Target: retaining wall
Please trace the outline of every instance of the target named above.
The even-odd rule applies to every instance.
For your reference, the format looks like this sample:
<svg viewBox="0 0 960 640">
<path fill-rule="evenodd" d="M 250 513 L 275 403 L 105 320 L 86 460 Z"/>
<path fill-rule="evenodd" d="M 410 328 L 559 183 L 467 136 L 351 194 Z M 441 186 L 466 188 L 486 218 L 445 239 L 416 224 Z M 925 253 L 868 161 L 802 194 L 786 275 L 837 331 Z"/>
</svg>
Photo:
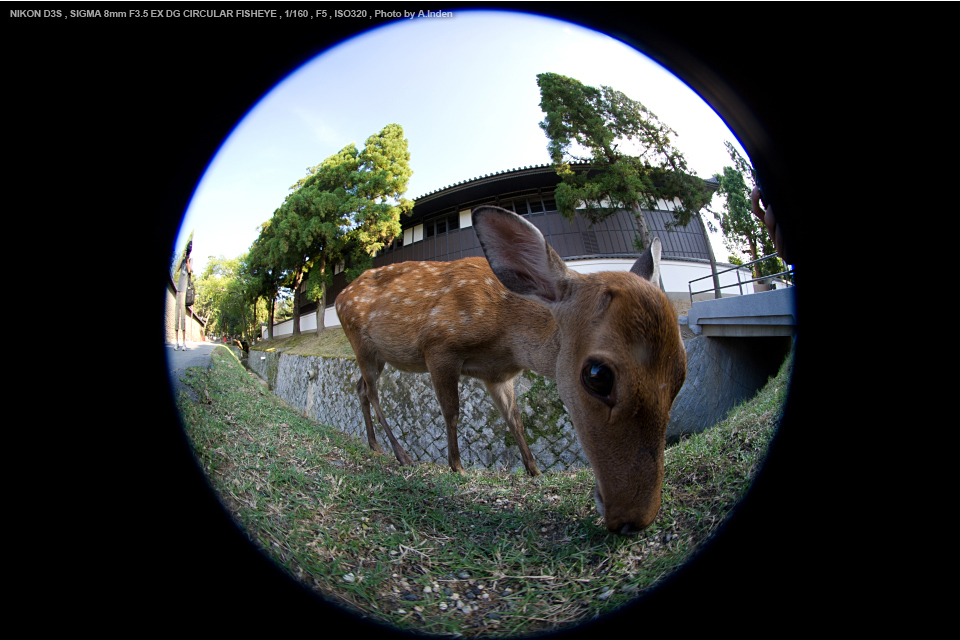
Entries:
<svg viewBox="0 0 960 640">
<path fill-rule="evenodd" d="M 753 396 L 777 370 L 792 343 L 792 338 L 751 338 L 747 339 L 698 337 L 685 341 L 687 353 L 687 378 L 673 406 L 667 437 L 671 443 L 683 434 L 697 433 L 717 424 L 736 403 Z M 354 359 L 294 355 L 251 350 L 248 361 L 250 368 L 268 381 L 275 394 L 310 418 L 366 441 L 365 427 L 355 386 L 360 374 Z M 381 406 L 396 436 L 413 460 L 447 464 L 446 428 L 429 374 L 402 373 L 387 364 L 378 384 Z M 541 471 L 564 470 L 589 464 L 579 444 L 573 425 L 557 394 L 555 382 L 527 371 L 516 380 L 515 391 L 528 443 Z M 521 457 L 506 424 L 490 401 L 481 382 L 464 376 L 459 383 L 460 410 L 458 436 L 463 467 L 523 469 Z M 375 437 L 386 454 L 393 455 L 385 433 L 374 418 Z"/>
</svg>

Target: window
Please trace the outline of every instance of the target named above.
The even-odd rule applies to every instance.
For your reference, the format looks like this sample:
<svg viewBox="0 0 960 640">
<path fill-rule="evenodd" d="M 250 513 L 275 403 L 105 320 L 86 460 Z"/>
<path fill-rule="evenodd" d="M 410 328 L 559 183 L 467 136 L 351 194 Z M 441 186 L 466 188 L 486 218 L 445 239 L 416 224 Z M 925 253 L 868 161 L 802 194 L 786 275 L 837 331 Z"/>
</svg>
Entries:
<svg viewBox="0 0 960 640">
<path fill-rule="evenodd" d="M 537 199 L 533 199 L 528 202 L 530 207 L 531 213 L 539 213 L 544 211 L 543 204 L 538 197 Z"/>
<path fill-rule="evenodd" d="M 425 233 L 426 237 L 432 237 L 436 235 L 440 235 L 459 228 L 459 214 L 452 214 L 428 222 L 424 224 Z"/>
</svg>

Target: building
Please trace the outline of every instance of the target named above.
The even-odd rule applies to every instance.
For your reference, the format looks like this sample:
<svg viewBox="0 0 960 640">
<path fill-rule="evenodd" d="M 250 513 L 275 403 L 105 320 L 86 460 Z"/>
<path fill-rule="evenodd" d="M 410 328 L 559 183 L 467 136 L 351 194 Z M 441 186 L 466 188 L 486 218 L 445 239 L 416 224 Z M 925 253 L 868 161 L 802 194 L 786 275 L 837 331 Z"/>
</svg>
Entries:
<svg viewBox="0 0 960 640">
<path fill-rule="evenodd" d="M 172 344 L 176 342 L 175 312 L 177 289 L 171 273 L 167 273 L 166 284 L 164 330 L 166 342 Z M 186 341 L 196 342 L 205 340 L 206 321 L 195 314 L 193 307 L 187 307 L 185 315 L 186 331 Z"/>
<path fill-rule="evenodd" d="M 483 254 L 471 222 L 471 209 L 484 205 L 495 205 L 523 215 L 541 231 L 548 242 L 573 270 L 583 273 L 612 270 L 629 270 L 639 254 L 632 245 L 637 232 L 635 216 L 629 211 L 621 211 L 592 226 L 578 214 L 572 222 L 565 220 L 556 207 L 554 191 L 560 180 L 552 166 L 548 164 L 503 171 L 460 182 L 416 198 L 411 216 L 401 219 L 403 233 L 374 257 L 374 268 L 405 261 L 449 261 Z M 676 203 L 660 201 L 658 210 L 645 211 L 651 234 L 662 241 L 661 276 L 666 294 L 672 299 L 690 299 L 689 280 L 711 274 L 706 236 L 699 223 L 694 221 L 686 227 L 667 230 Z M 328 327 L 339 325 L 333 302 L 347 284 L 342 268 L 338 266 L 328 291 L 324 323 Z M 301 331 L 316 330 L 316 302 L 309 301 L 301 289 L 300 312 Z M 274 336 L 292 333 L 292 319 L 274 325 Z M 721 276 L 721 286 L 737 282 L 736 271 Z M 711 178 L 704 183 L 715 192 L 719 184 Z M 738 288 L 724 289 L 723 295 L 739 295 Z M 741 280 L 750 280 L 749 270 L 744 268 Z M 694 299 L 713 297 L 712 291 Z M 718 263 L 718 270 L 734 266 Z M 752 285 L 744 285 L 744 292 L 752 292 Z M 699 283 L 701 290 L 712 285 Z"/>
</svg>

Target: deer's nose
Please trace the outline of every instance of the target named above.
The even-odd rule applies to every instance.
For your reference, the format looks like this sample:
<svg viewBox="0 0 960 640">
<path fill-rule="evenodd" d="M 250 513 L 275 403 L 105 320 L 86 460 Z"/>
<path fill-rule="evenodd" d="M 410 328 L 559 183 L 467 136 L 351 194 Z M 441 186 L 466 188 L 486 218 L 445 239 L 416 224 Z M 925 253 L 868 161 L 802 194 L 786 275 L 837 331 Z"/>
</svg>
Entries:
<svg viewBox="0 0 960 640">
<path fill-rule="evenodd" d="M 616 514 L 608 514 L 604 504 L 603 497 L 598 487 L 595 487 L 594 494 L 594 498 L 599 514 L 604 517 L 606 525 L 610 531 L 626 536 L 636 535 L 652 523 L 653 517 L 647 522 L 624 522 L 618 518 Z M 656 511 L 653 512 L 655 517 Z"/>
</svg>

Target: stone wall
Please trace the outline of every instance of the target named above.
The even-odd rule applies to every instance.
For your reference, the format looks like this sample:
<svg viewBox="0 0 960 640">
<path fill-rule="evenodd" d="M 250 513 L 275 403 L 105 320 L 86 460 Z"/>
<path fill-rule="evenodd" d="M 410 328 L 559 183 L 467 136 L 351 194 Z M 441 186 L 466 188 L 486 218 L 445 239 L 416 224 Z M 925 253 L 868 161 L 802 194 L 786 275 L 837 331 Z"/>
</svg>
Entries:
<svg viewBox="0 0 960 640">
<path fill-rule="evenodd" d="M 354 359 L 290 355 L 252 350 L 248 360 L 250 368 L 268 381 L 272 390 L 286 402 L 318 422 L 333 426 L 366 442 L 366 431 L 355 386 L 360 372 Z M 413 460 L 447 464 L 447 444 L 446 429 L 429 374 L 401 373 L 387 364 L 378 384 L 381 406 L 396 436 Z M 526 372 L 518 378 L 515 386 L 528 444 L 541 470 L 561 470 L 587 464 L 570 421 L 559 400 L 554 382 Z M 467 467 L 523 469 L 519 451 L 505 422 L 490 401 L 481 381 L 463 376 L 459 384 L 460 407 L 458 438 L 462 464 Z M 379 424 L 374 420 L 376 438 L 385 452 L 392 456 L 389 441 Z"/>
<path fill-rule="evenodd" d="M 792 342 L 792 338 L 755 338 L 743 339 L 698 337 L 685 341 L 688 362 L 687 379 L 674 403 L 667 432 L 668 442 L 676 441 L 681 435 L 701 432 L 723 419 L 730 408 L 754 395 L 778 369 Z M 248 361 L 250 368 L 269 382 L 271 389 L 286 402 L 318 422 L 332 426 L 365 442 L 366 431 L 355 386 L 360 374 L 354 359 L 294 355 L 251 350 Z M 414 461 L 430 461 L 447 465 L 446 429 L 429 375 L 402 373 L 387 365 L 378 384 L 381 406 L 397 438 Z M 568 415 L 559 398 L 554 381 L 526 372 L 517 378 L 515 389 L 528 443 L 541 471 L 566 469 L 588 465 Z M 523 468 L 518 449 L 507 426 L 490 401 L 481 382 L 464 376 L 459 384 L 460 414 L 458 434 L 461 460 L 465 468 L 509 468 L 512 472 Z M 383 451 L 392 456 L 390 441 L 374 418 L 375 435 Z"/>
</svg>

